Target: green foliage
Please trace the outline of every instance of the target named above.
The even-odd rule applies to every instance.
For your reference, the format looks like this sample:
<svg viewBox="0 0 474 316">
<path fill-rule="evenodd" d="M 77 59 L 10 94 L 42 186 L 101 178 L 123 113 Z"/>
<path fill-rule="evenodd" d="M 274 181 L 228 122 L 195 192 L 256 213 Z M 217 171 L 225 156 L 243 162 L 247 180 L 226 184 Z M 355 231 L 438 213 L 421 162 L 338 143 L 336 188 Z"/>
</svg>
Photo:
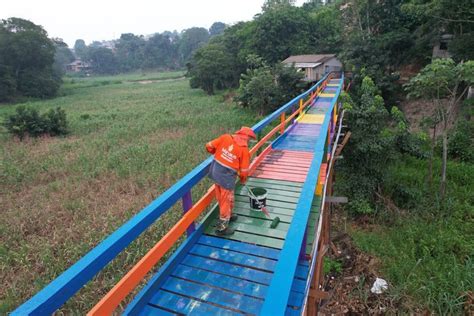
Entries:
<svg viewBox="0 0 474 316">
<path fill-rule="evenodd" d="M 119 68 L 117 59 L 111 50 L 103 47 L 88 47 L 85 57 L 90 62 L 93 72 L 97 74 L 116 74 Z"/>
<path fill-rule="evenodd" d="M 360 89 L 360 102 L 351 102 L 346 95 L 346 103 L 352 103 L 347 113 L 346 121 L 352 136 L 344 151 L 344 158 L 340 166 L 344 172 L 343 190 L 350 198 L 349 208 L 356 213 L 372 213 L 376 194 L 380 191 L 386 175 L 386 167 L 393 161 L 395 153 L 394 146 L 395 138 L 394 133 L 388 129 L 390 118 L 389 114 L 384 105 L 384 101 L 371 78 L 365 76 Z"/>
<path fill-rule="evenodd" d="M 29 21 L 18 18 L 12 18 L 0 21 L 0 88 L 0 101 L 5 101 L 18 96 L 38 97 L 42 98 L 54 96 L 57 92 L 61 81 L 60 75 L 55 72 L 53 66 L 56 49 L 53 41 L 48 38 L 45 30 L 40 26 L 36 25 Z"/>
<path fill-rule="evenodd" d="M 53 136 L 64 135 L 68 133 L 68 125 L 65 111 L 58 107 L 55 109 L 51 109 L 41 116 L 38 111 L 30 107 L 18 106 L 16 109 L 16 113 L 8 116 L 4 124 L 7 130 L 13 135 L 19 137 L 21 141 L 26 136 L 37 137 L 46 134 Z"/>
<path fill-rule="evenodd" d="M 193 27 L 182 32 L 179 44 L 178 51 L 180 58 L 181 63 L 185 64 L 189 61 L 194 51 L 209 41 L 209 33 L 207 29 L 198 27 Z"/>
<path fill-rule="evenodd" d="M 55 74 L 60 77 L 61 77 L 65 74 L 66 70 L 66 65 L 72 62 L 74 59 L 73 53 L 71 51 L 68 47 L 66 43 L 65 43 L 60 39 L 53 39 L 55 46 L 54 65 L 53 64 Z"/>
<path fill-rule="evenodd" d="M 210 95 L 213 94 L 215 89 L 220 89 L 227 88 L 232 86 L 232 74 L 227 70 L 231 69 L 232 61 L 226 53 L 224 47 L 220 44 L 211 44 L 201 48 L 196 51 L 193 64 L 188 65 L 189 74 L 192 76 L 191 85 L 194 88 L 201 88 Z"/>
<path fill-rule="evenodd" d="M 449 140 L 448 153 L 449 157 L 460 160 L 465 162 L 474 163 L 474 123 L 472 120 L 468 120 L 461 118 L 457 123 L 455 128 L 451 132 L 449 136 Z"/>
<path fill-rule="evenodd" d="M 333 274 L 340 274 L 342 271 L 342 264 L 340 261 L 331 259 L 332 258 L 325 258 L 323 266 L 323 271 L 325 275 L 332 273 Z"/>
<path fill-rule="evenodd" d="M 73 46 L 74 50 L 76 56 L 82 59 L 86 59 L 87 47 L 84 40 L 82 39 L 78 39 L 75 41 L 74 48 Z"/>
<path fill-rule="evenodd" d="M 474 264 L 472 256 L 474 253 L 472 223 L 474 216 L 474 201 L 472 195 L 474 184 L 472 176 L 474 169 L 472 164 L 448 162 L 448 173 L 451 184 L 448 188 L 449 199 L 441 204 L 431 195 L 433 194 L 425 184 L 427 161 L 404 155 L 389 167 L 386 187 L 391 196 L 398 205 L 407 209 L 410 213 L 406 216 L 391 214 L 389 224 L 381 226 L 370 231 L 356 231 L 352 233 L 357 244 L 362 250 L 376 255 L 382 262 L 382 273 L 392 286 L 391 293 L 398 292 L 415 300 L 415 306 L 429 309 L 433 313 L 444 315 L 450 314 L 454 315 L 462 314 L 464 304 L 468 301 L 466 294 L 474 287 Z M 441 161 L 437 160 L 435 164 L 439 165 Z M 413 310 L 410 305 L 407 311 Z"/>
<path fill-rule="evenodd" d="M 214 22 L 209 29 L 209 33 L 210 37 L 216 36 L 217 35 L 221 35 L 224 31 L 227 26 L 225 23 L 221 22 Z"/>
<path fill-rule="evenodd" d="M 269 67 L 262 58 L 255 55 L 250 55 L 248 61 L 250 67 L 244 75 L 243 73 L 240 84 L 238 99 L 243 105 L 257 110 L 259 114 L 268 113 L 282 105 L 302 91 L 303 85 L 301 79 L 304 76 L 292 67 L 286 67 L 278 64 L 273 67 Z"/>
</svg>

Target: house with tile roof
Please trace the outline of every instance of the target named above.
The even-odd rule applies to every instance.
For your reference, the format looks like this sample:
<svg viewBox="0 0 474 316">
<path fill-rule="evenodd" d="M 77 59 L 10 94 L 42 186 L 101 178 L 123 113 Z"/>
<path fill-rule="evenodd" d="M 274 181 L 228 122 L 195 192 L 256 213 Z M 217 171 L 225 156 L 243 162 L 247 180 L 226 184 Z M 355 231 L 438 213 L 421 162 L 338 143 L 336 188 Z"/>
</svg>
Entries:
<svg viewBox="0 0 474 316">
<path fill-rule="evenodd" d="M 291 56 L 284 60 L 282 63 L 288 66 L 292 66 L 305 73 L 305 81 L 317 81 L 321 79 L 325 74 L 334 71 L 341 71 L 343 65 L 337 58 L 335 54 L 317 54 L 313 55 L 299 55 Z"/>
</svg>

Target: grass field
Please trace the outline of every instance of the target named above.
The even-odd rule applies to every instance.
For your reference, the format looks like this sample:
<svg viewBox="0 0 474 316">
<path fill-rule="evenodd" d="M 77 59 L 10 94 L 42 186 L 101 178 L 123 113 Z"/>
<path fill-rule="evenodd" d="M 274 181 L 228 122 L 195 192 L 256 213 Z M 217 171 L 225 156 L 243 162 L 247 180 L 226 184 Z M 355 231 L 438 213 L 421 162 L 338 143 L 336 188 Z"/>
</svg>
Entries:
<svg viewBox="0 0 474 316">
<path fill-rule="evenodd" d="M 402 206 L 402 213 L 382 213 L 382 221 L 368 229 L 358 229 L 351 232 L 357 244 L 363 251 L 376 255 L 382 263 L 382 277 L 388 279 L 390 286 L 390 297 L 406 306 L 406 310 L 400 313 L 412 313 L 415 308 L 428 310 L 439 315 L 453 315 L 470 314 L 465 308 L 472 303 L 472 291 L 474 287 L 474 181 L 472 176 L 474 172 L 474 165 L 452 161 L 448 162 L 448 192 L 446 200 L 440 204 L 436 197 L 437 187 L 429 188 L 426 183 L 427 161 L 405 156 L 390 170 L 391 180 L 388 188 L 397 205 Z M 440 170 L 440 161 L 436 160 L 435 170 Z M 433 182 L 439 184 L 439 177 Z"/>
<path fill-rule="evenodd" d="M 42 112 L 59 105 L 67 112 L 71 133 L 67 137 L 30 139 L 22 142 L 10 137 L 2 127 L 0 136 L 0 265 L 2 286 L 0 290 L 0 315 L 10 311 L 43 287 L 81 257 L 90 249 L 208 156 L 203 147 L 206 142 L 224 132 L 231 132 L 243 125 L 251 125 L 261 119 L 229 102 L 221 95 L 209 97 L 200 90 L 191 90 L 187 79 L 175 79 L 182 77 L 182 73 L 173 73 L 140 75 L 67 79 L 62 91 L 63 96 L 51 100 L 26 103 Z M 102 273 L 71 300 L 64 308 L 65 312 L 85 313 L 165 232 L 167 228 L 179 218 L 181 211 L 178 205 L 128 248 Z M 0 119 L 13 112 L 17 105 L 0 105 Z M 195 198 L 202 194 L 208 183 L 204 183 L 192 192 Z M 132 81 L 170 79 L 143 84 Z"/>
</svg>

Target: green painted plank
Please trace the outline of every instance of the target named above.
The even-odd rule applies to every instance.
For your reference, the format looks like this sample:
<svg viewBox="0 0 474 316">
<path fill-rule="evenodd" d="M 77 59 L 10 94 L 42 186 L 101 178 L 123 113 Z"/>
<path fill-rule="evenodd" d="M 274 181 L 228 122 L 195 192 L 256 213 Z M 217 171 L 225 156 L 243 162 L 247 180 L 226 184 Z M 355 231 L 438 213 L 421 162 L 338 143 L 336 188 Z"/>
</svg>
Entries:
<svg viewBox="0 0 474 316">
<path fill-rule="evenodd" d="M 251 210 L 248 208 L 239 208 L 235 207 L 233 213 L 244 216 L 255 218 L 265 219 L 267 218 L 262 212 L 258 212 Z M 280 214 L 270 213 L 271 216 L 276 216 L 280 217 L 281 222 L 286 224 L 291 222 L 292 218 L 292 216 Z"/>
<path fill-rule="evenodd" d="M 238 223 L 250 225 L 258 227 L 263 227 L 269 229 L 272 222 L 272 220 L 265 217 L 266 218 L 258 218 L 245 216 L 241 215 L 237 219 L 236 223 Z M 289 228 L 289 224 L 287 223 L 280 222 L 278 226 L 274 229 L 286 232 L 287 232 Z"/>
<path fill-rule="evenodd" d="M 229 226 L 236 230 L 241 232 L 245 232 L 250 234 L 259 235 L 263 237 L 270 237 L 274 238 L 285 239 L 287 232 L 285 231 L 274 229 L 263 227 L 259 227 L 247 224 L 235 222 L 233 223 Z"/>
<path fill-rule="evenodd" d="M 303 183 L 298 182 L 281 180 L 267 179 L 251 177 L 249 177 L 248 180 L 249 183 L 254 183 L 252 182 L 259 183 L 265 183 L 282 185 L 292 187 L 302 188 L 303 187 Z"/>
<path fill-rule="evenodd" d="M 288 209 L 293 210 L 296 208 L 296 203 L 289 202 L 277 201 L 270 199 L 267 198 L 267 199 L 266 203 L 267 207 L 273 207 L 284 208 Z M 235 196 L 235 202 L 240 202 L 249 203 L 249 198 L 247 197 L 239 196 Z"/>
<path fill-rule="evenodd" d="M 283 202 L 288 203 L 292 203 L 296 206 L 297 202 L 298 204 L 299 197 L 292 197 L 280 195 L 272 194 L 268 193 L 267 196 L 267 206 L 269 201 Z M 244 200 L 249 200 L 249 196 L 247 195 L 235 194 L 235 198 L 237 201 L 237 197 L 240 201 Z"/>
<path fill-rule="evenodd" d="M 261 236 L 250 234 L 244 232 L 236 231 L 232 236 L 226 236 L 226 239 L 235 240 L 249 243 L 278 249 L 282 249 L 284 241 L 280 239 L 274 238 L 266 238 Z M 208 227 L 206 230 L 206 234 L 216 236 L 214 228 Z"/>
<path fill-rule="evenodd" d="M 267 211 L 271 214 L 280 214 L 284 215 L 293 216 L 294 212 L 294 209 L 290 209 L 284 208 L 279 207 L 267 206 Z M 249 204 L 249 202 L 235 201 L 234 208 L 238 208 L 243 209 L 252 210 Z"/>
<path fill-rule="evenodd" d="M 279 195 L 291 197 L 299 198 L 301 194 L 300 192 L 287 191 L 273 188 L 264 187 L 267 191 L 269 195 Z M 238 187 L 237 189 L 236 187 L 235 193 L 241 195 L 248 196 L 248 192 L 246 188 L 242 187 Z M 250 186 L 248 186 L 252 189 L 254 187 Z"/>
</svg>

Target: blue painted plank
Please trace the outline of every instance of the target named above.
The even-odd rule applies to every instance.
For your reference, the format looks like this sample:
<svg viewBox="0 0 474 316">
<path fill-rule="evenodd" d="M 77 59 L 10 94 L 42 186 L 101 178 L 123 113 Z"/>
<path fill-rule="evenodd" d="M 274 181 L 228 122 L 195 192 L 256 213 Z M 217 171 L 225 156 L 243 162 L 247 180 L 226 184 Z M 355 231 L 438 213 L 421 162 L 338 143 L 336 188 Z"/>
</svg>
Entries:
<svg viewBox="0 0 474 316">
<path fill-rule="evenodd" d="M 166 262 L 147 284 L 134 298 L 128 305 L 122 315 L 136 315 L 140 312 L 153 296 L 173 270 L 185 257 L 189 250 L 194 245 L 201 235 L 204 228 L 204 224 L 200 224 L 196 230 L 187 238 Z"/>
<path fill-rule="evenodd" d="M 181 314 L 192 315 L 212 315 L 227 316 L 240 315 L 242 314 L 230 310 L 218 307 L 191 299 L 187 297 L 160 290 L 151 300 L 150 304 L 162 307 L 176 312 Z"/>
<path fill-rule="evenodd" d="M 215 272 L 221 274 L 252 281 L 258 283 L 269 285 L 272 277 L 272 273 L 253 269 L 249 268 L 242 267 L 238 265 L 231 264 L 216 260 L 203 258 L 198 256 L 195 256 L 190 254 L 183 260 L 182 264 L 188 266 L 205 270 Z"/>
<path fill-rule="evenodd" d="M 273 271 L 277 261 L 264 258 L 240 253 L 227 250 L 219 249 L 197 244 L 190 251 L 192 254 L 215 259 L 252 268 L 257 268 L 263 270 L 269 271 Z"/>
<path fill-rule="evenodd" d="M 163 286 L 163 289 L 175 293 L 199 300 L 215 304 L 236 311 L 252 314 L 258 314 L 262 304 L 263 304 L 263 300 L 248 296 L 242 295 L 237 293 L 224 290 L 220 288 L 213 287 L 172 277 L 167 280 Z"/>
<path fill-rule="evenodd" d="M 285 316 L 301 316 L 301 310 L 300 308 L 296 309 L 292 308 L 287 308 L 286 313 L 285 311 Z"/>
<path fill-rule="evenodd" d="M 197 282 L 199 282 L 243 294 L 259 298 L 264 298 L 268 287 L 262 284 L 252 282 L 241 279 L 214 273 L 207 271 L 182 265 L 179 265 L 173 273 L 173 276 Z"/>
<path fill-rule="evenodd" d="M 254 245 L 246 243 L 228 240 L 226 239 L 218 238 L 206 235 L 202 235 L 197 243 L 225 249 L 231 250 L 263 257 L 271 259 L 277 260 L 279 255 L 280 251 L 276 249 Z"/>
<path fill-rule="evenodd" d="M 268 286 L 261 284 L 241 279 L 214 273 L 207 271 L 182 265 L 179 265 L 173 273 L 173 276 L 184 279 L 209 285 L 238 293 L 263 299 L 265 298 L 268 290 Z M 288 301 L 288 305 L 295 306 L 300 306 L 301 303 L 304 297 L 303 293 L 291 291 L 291 287 Z"/>
<path fill-rule="evenodd" d="M 194 169 L 137 214 L 98 245 L 29 300 L 12 312 L 12 315 L 38 315 L 51 314 L 60 307 L 84 285 L 91 279 L 126 247 L 153 223 L 177 201 L 207 174 L 209 166 L 213 158 L 209 157 Z"/>
<path fill-rule="evenodd" d="M 154 306 L 149 305 L 145 305 L 141 310 L 139 315 L 142 316 L 173 316 L 178 315 L 178 314 L 170 312 Z"/>
<path fill-rule="evenodd" d="M 321 137 L 314 148 L 315 154 L 306 180 L 304 184 L 299 203 L 298 203 L 294 217 L 287 235 L 284 246 L 281 252 L 280 259 L 277 264 L 274 272 L 274 276 L 268 290 L 268 295 L 265 300 L 262 310 L 262 315 L 281 315 L 285 313 L 288 300 L 290 293 L 293 280 L 298 263 L 298 258 L 306 227 L 310 214 L 312 201 L 318 178 L 318 173 L 321 164 L 324 151 L 324 143 L 327 133 L 327 129 L 332 118 L 327 114 L 321 129 L 322 132 Z M 332 111 L 341 89 L 340 84 L 338 91 L 332 101 L 331 106 L 327 111 Z"/>
</svg>

